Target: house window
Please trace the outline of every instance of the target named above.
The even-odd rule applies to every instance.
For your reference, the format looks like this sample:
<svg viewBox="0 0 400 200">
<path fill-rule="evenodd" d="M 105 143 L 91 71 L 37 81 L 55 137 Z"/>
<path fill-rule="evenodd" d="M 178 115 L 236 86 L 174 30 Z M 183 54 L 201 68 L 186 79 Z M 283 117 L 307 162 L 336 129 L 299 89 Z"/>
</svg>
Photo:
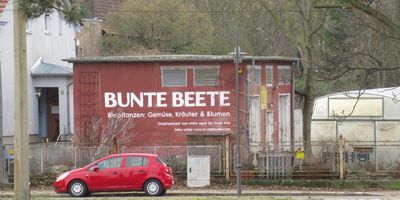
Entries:
<svg viewBox="0 0 400 200">
<path fill-rule="evenodd" d="M 267 65 L 266 68 L 266 85 L 268 86 L 272 86 L 273 84 L 273 66 L 271 65 Z"/>
<path fill-rule="evenodd" d="M 291 67 L 289 66 L 278 66 L 278 71 L 279 85 L 289 85 L 291 80 Z"/>
<path fill-rule="evenodd" d="M 248 71 L 248 80 L 250 85 L 261 85 L 261 66 L 254 66 L 250 65 L 247 67 Z"/>
<path fill-rule="evenodd" d="M 27 19 L 26 22 L 26 32 L 27 34 L 31 34 L 32 32 L 32 24 L 31 19 Z"/>
<path fill-rule="evenodd" d="M 217 67 L 207 68 L 200 68 L 200 67 L 194 69 L 194 85 L 197 86 L 214 86 L 218 85 L 218 73 L 219 71 Z"/>
<path fill-rule="evenodd" d="M 51 14 L 47 13 L 44 15 L 45 25 L 45 34 L 50 34 L 51 32 L 51 20 L 50 15 Z"/>
<path fill-rule="evenodd" d="M 63 16 L 61 12 L 58 13 L 59 19 L 58 27 L 59 25 L 58 29 L 59 27 L 59 35 L 62 35 L 62 30 L 63 20 Z"/>
<path fill-rule="evenodd" d="M 162 86 L 186 86 L 187 84 L 187 82 L 186 69 L 182 68 L 168 69 L 163 68 L 165 69 L 162 69 Z"/>
</svg>

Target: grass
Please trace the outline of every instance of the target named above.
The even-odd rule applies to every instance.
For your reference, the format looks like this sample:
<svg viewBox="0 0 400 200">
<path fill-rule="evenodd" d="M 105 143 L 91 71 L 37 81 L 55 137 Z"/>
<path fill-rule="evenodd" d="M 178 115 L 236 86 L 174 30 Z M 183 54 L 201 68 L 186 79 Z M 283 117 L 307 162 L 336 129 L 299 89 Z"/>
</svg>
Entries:
<svg viewBox="0 0 400 200">
<path fill-rule="evenodd" d="M 271 180 L 247 180 L 242 182 L 244 185 L 257 186 L 275 186 L 296 187 L 319 188 L 347 189 L 373 189 L 394 190 L 400 190 L 400 180 L 347 180 L 343 181 L 339 180 L 275 180 L 277 181 Z"/>
</svg>

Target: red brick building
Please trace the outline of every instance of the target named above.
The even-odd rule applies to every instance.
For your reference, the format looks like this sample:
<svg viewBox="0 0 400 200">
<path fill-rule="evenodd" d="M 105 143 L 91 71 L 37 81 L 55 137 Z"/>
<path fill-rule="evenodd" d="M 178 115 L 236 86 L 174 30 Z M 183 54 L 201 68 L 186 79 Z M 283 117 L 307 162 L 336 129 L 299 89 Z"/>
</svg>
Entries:
<svg viewBox="0 0 400 200">
<path fill-rule="evenodd" d="M 168 56 L 111 57 L 75 58 L 66 60 L 74 64 L 74 118 L 75 134 L 79 135 L 87 133 L 87 122 L 93 116 L 99 116 L 104 124 L 109 118 L 132 119 L 135 124 L 131 131 L 134 135 L 130 146 L 143 146 L 162 145 L 166 146 L 207 143 L 225 143 L 231 146 L 236 145 L 236 132 L 238 127 L 236 120 L 236 104 L 235 65 L 231 56 L 208 56 L 174 55 Z M 260 147 L 249 149 L 254 153 L 262 150 L 261 146 L 271 141 L 277 149 L 281 143 L 287 149 L 294 137 L 292 132 L 293 100 L 292 68 L 297 66 L 298 59 L 283 57 L 255 57 L 245 56 L 240 64 L 240 127 L 242 143 L 255 144 Z"/>
</svg>

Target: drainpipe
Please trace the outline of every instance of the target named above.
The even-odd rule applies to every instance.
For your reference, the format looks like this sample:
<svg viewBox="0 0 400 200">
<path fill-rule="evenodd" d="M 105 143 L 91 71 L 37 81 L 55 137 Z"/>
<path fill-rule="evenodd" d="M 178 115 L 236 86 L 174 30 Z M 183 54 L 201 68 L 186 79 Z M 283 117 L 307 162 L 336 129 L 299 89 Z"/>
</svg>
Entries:
<svg viewBox="0 0 400 200">
<path fill-rule="evenodd" d="M 1 69 L 1 58 L 0 61 L 0 188 L 6 181 L 4 180 L 6 180 L 4 175 L 6 174 L 5 171 L 2 171 L 6 168 L 4 166 L 5 154 L 5 149 L 3 146 L 3 118 L 2 97 L 3 95 L 2 90 L 2 86 Z M 1 51 L 0 54 L 1 56 Z"/>
<path fill-rule="evenodd" d="M 69 82 L 71 83 L 67 84 L 66 88 L 67 92 L 67 126 L 66 133 L 69 134 L 71 133 L 70 126 L 71 122 L 70 124 L 70 92 L 69 88 L 72 84 L 73 86 L 73 82 Z"/>
</svg>

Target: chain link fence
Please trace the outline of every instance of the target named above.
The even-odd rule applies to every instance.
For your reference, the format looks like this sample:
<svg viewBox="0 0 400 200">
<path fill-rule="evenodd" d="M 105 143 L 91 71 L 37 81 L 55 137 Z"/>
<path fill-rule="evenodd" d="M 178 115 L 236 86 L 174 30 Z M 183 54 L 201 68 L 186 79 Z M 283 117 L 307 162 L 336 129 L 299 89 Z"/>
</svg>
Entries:
<svg viewBox="0 0 400 200">
<path fill-rule="evenodd" d="M 212 173 L 223 173 L 223 159 L 224 161 L 222 147 L 217 145 L 196 145 L 194 146 L 152 146 L 130 147 L 126 147 L 122 149 L 122 152 L 127 153 L 135 152 L 136 153 L 151 153 L 159 155 L 168 165 L 172 166 L 174 173 L 187 173 L 187 157 L 191 155 L 210 155 L 211 162 L 210 167 Z"/>
<path fill-rule="evenodd" d="M 323 179 L 327 178 L 334 179 L 339 178 L 339 145 L 337 141 L 320 141 L 311 143 L 312 151 L 312 157 L 306 162 L 299 156 L 303 148 L 302 142 L 296 142 L 292 144 L 278 143 L 254 143 L 241 146 L 240 159 L 242 177 L 250 179 L 309 179 L 314 178 Z M 343 147 L 343 157 L 345 178 L 349 179 L 383 177 L 399 178 L 400 162 L 400 142 L 346 141 Z M 187 174 L 187 158 L 191 155 L 209 155 L 211 159 L 211 172 L 213 176 L 226 175 L 229 168 L 230 177 L 235 176 L 236 150 L 237 146 L 233 145 L 228 152 L 220 145 L 183 145 L 181 146 L 151 146 L 125 147 L 121 148 L 121 153 L 148 153 L 157 154 L 172 167 L 175 174 Z M 29 160 L 30 160 L 30 173 L 56 173 L 84 166 L 111 153 L 110 148 L 87 147 L 75 147 L 70 143 L 42 143 L 40 144 L 30 144 Z M 6 153 L 6 159 L 3 164 L 4 172 L 9 176 L 13 176 L 13 156 Z M 7 146 L 5 152 L 10 152 L 11 146 Z M 225 153 L 230 154 L 227 161 Z"/>
</svg>

